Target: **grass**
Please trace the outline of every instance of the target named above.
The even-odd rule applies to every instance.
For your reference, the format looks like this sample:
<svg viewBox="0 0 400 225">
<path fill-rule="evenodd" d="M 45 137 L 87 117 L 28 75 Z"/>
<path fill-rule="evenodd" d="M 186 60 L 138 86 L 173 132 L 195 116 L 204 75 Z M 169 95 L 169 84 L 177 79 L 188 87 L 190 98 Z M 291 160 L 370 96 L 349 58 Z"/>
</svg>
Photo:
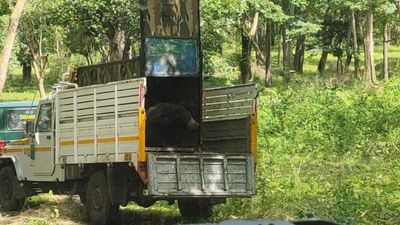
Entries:
<svg viewBox="0 0 400 225">
<path fill-rule="evenodd" d="M 72 225 L 89 224 L 84 207 L 80 202 L 78 197 L 57 196 L 50 193 L 48 194 L 43 194 L 29 198 L 24 210 L 19 214 L 4 214 L 0 216 L 0 224 L 21 225 L 19 224 L 42 225 L 53 225 L 57 224 L 64 225 Z M 132 203 L 125 207 L 121 207 L 120 212 L 121 212 L 119 224 L 155 225 L 161 225 L 182 224 L 187 222 L 183 221 L 176 206 L 171 206 L 166 202 L 157 202 L 154 206 L 147 209 L 142 208 Z"/>
<path fill-rule="evenodd" d="M 261 218 L 286 219 L 322 218 L 350 225 L 391 225 L 400 224 L 399 215 L 400 192 L 397 187 L 400 180 L 399 149 L 400 123 L 398 119 L 399 112 L 400 80 L 394 79 L 375 88 L 361 82 L 348 86 L 339 86 L 311 81 L 263 90 L 259 100 L 259 152 L 257 174 L 258 195 L 252 199 L 230 199 L 227 204 L 219 206 L 215 209 L 214 222 L 229 218 L 257 219 Z"/>
<path fill-rule="evenodd" d="M 87 220 L 84 208 L 80 203 L 77 197 L 60 196 L 56 196 L 50 193 L 48 194 L 43 194 L 29 198 L 25 207 L 21 213 L 2 214 L 0 217 L 0 224 L 21 225 L 19 224 L 42 225 L 53 225 L 57 224 L 68 225 L 75 225 L 87 224 Z"/>
<path fill-rule="evenodd" d="M 7 93 L 2 93 L 0 96 L 0 102 L 18 101 L 32 100 L 35 99 L 37 100 L 37 97 L 35 97 L 35 93 L 29 91 L 27 92 L 20 93 L 18 92 L 14 92 L 10 93 L 6 92 Z"/>
</svg>

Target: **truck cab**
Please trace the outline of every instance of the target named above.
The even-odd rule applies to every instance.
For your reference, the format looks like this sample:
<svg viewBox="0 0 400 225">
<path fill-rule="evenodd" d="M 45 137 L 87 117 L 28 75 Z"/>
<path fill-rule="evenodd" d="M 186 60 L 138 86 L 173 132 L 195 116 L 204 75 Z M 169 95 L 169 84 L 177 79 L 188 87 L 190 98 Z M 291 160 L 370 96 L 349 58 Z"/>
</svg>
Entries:
<svg viewBox="0 0 400 225">
<path fill-rule="evenodd" d="M 33 120 L 35 116 L 37 104 L 36 102 L 28 101 L 22 101 L 18 102 L 4 102 L 0 103 L 0 139 L 7 143 L 12 140 L 15 140 L 23 138 L 25 130 L 25 124 L 27 120 Z"/>
</svg>

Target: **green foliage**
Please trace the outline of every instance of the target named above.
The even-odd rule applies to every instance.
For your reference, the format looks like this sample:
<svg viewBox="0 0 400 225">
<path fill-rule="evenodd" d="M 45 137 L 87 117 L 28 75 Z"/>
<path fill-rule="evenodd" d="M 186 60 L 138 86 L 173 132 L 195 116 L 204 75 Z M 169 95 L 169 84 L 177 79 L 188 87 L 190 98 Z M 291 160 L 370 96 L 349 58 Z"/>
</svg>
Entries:
<svg viewBox="0 0 400 225">
<path fill-rule="evenodd" d="M 8 14 L 1 14 L 0 12 L 0 49 L 3 49 L 3 43 L 5 39 L 5 37 L 7 30 L 9 22 L 10 15 Z"/>
<path fill-rule="evenodd" d="M 215 211 L 215 220 L 224 219 L 230 216 L 239 216 L 245 218 L 270 218 L 275 219 L 312 218 L 316 217 L 329 219 L 349 225 L 391 225 L 400 223 L 398 216 L 400 212 L 399 203 L 400 192 L 397 186 L 400 179 L 400 167 L 398 163 L 400 150 L 400 104 L 398 100 L 400 96 L 400 79 L 395 79 L 378 88 L 356 84 L 352 87 L 339 87 L 315 82 L 263 90 L 259 101 L 259 153 L 257 171 L 257 196 L 251 200 L 235 199 L 229 200 L 228 204 L 218 207 Z"/>
<path fill-rule="evenodd" d="M 54 219 L 58 219 L 60 217 L 60 213 L 58 207 L 54 206 L 53 207 L 51 211 L 51 217 Z"/>
<path fill-rule="evenodd" d="M 97 51 L 104 51 L 104 45 L 111 42 L 117 30 L 121 29 L 126 35 L 128 39 L 132 39 L 135 43 L 139 41 L 139 10 L 137 1 L 121 0 L 116 0 L 112 1 L 106 0 L 59 0 L 54 5 L 51 11 L 54 23 L 64 28 L 67 36 L 67 44 L 72 53 L 77 53 L 86 56 L 93 54 Z"/>
<path fill-rule="evenodd" d="M 53 198 L 54 197 L 52 193 L 44 193 L 46 194 L 42 194 L 31 197 L 28 200 L 28 206 L 31 207 L 37 207 L 43 205 L 48 205 L 52 206 L 57 204 L 56 203 Z M 58 209 L 54 208 L 52 210 L 52 216 L 57 214 L 58 213 Z"/>
<path fill-rule="evenodd" d="M 39 219 L 33 219 L 31 220 L 30 220 L 25 224 L 30 225 L 49 225 L 51 224 L 46 221 L 47 220 Z"/>
<path fill-rule="evenodd" d="M 0 1 L 0 16 L 7 15 L 11 13 L 11 6 L 12 1 L 10 0 L 4 0 Z"/>
</svg>

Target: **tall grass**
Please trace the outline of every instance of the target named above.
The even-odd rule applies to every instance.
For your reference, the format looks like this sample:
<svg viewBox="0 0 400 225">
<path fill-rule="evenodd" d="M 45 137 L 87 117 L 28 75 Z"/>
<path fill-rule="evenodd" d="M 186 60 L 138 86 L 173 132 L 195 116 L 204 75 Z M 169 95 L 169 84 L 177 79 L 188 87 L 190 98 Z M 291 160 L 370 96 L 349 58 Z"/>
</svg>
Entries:
<svg viewBox="0 0 400 225">
<path fill-rule="evenodd" d="M 398 185 L 400 178 L 400 101 L 400 79 L 394 79 L 378 88 L 360 83 L 350 87 L 337 87 L 313 82 L 290 86 L 263 90 L 260 98 L 259 155 L 257 170 L 257 196 L 249 200 L 237 199 L 229 200 L 227 204 L 217 207 L 215 211 L 215 220 L 230 217 L 284 219 L 303 218 L 324 218 L 351 225 L 389 225 L 400 224 L 400 192 Z"/>
<path fill-rule="evenodd" d="M 30 91 L 26 91 L 28 92 L 9 92 L 1 93 L 0 96 L 0 102 L 20 101 L 28 100 L 33 102 L 34 98 L 37 102 L 38 98 L 38 94 L 35 95 L 35 93 Z"/>
</svg>

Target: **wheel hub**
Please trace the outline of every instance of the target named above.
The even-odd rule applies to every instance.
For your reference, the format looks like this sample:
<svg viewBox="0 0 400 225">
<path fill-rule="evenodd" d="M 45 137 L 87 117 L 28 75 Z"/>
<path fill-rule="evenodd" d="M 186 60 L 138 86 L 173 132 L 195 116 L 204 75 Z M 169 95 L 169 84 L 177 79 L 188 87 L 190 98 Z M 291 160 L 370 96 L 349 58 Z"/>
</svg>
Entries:
<svg viewBox="0 0 400 225">
<path fill-rule="evenodd" d="M 10 199 L 12 195 L 12 184 L 10 180 L 8 179 L 6 179 L 1 182 L 1 192 L 2 196 L 6 199 Z"/>
<path fill-rule="evenodd" d="M 100 211 L 102 209 L 103 205 L 103 200 L 102 188 L 99 186 L 98 186 L 93 190 L 92 201 L 95 211 Z"/>
</svg>

